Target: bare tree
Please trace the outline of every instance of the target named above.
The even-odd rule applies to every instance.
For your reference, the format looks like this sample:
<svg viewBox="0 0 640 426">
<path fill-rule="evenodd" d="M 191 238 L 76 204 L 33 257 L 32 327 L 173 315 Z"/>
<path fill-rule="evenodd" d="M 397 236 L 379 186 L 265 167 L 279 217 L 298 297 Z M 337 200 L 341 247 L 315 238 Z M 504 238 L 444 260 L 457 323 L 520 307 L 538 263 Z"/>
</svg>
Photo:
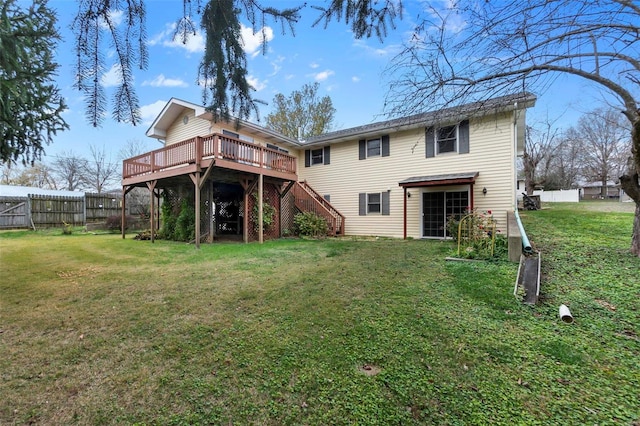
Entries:
<svg viewBox="0 0 640 426">
<path fill-rule="evenodd" d="M 57 187 L 50 168 L 45 163 L 37 162 L 32 165 L 24 168 L 18 172 L 14 179 L 12 184 L 16 185 L 23 186 L 47 189 L 57 189 Z"/>
<path fill-rule="evenodd" d="M 551 168 L 558 153 L 562 147 L 558 137 L 559 129 L 555 127 L 553 122 L 547 119 L 547 121 L 535 127 L 531 126 L 527 126 L 525 134 L 525 144 L 523 158 L 522 158 L 525 181 L 525 189 L 527 194 L 531 196 L 536 186 L 544 186 L 551 172 Z"/>
<path fill-rule="evenodd" d="M 130 213 L 131 214 L 140 216 L 144 218 L 148 218 L 150 213 L 150 191 L 146 188 L 135 187 L 125 196 L 127 197 L 126 204 Z M 131 139 L 126 141 L 126 145 L 118 151 L 118 156 L 121 161 L 126 159 L 131 158 L 150 151 L 149 145 L 145 141 L 138 139 Z"/>
<path fill-rule="evenodd" d="M 89 189 L 94 190 L 98 193 L 102 193 L 106 189 L 108 189 L 109 185 L 115 184 L 120 176 L 120 166 L 118 162 L 112 161 L 110 156 L 106 152 L 105 147 L 99 148 L 94 145 L 90 145 L 91 158 L 87 161 L 84 173 L 84 179 Z"/>
<path fill-rule="evenodd" d="M 561 136 L 560 148 L 551 166 L 551 171 L 546 181 L 552 182 L 549 187 L 555 187 L 558 189 L 566 189 L 577 188 L 579 183 L 579 179 L 581 175 L 581 163 L 580 156 L 583 148 L 581 144 L 568 140 L 566 136 Z"/>
<path fill-rule="evenodd" d="M 581 175 L 587 180 L 601 182 L 601 195 L 605 198 L 608 184 L 612 180 L 616 180 L 627 164 L 623 154 L 629 152 L 629 129 L 625 127 L 622 115 L 613 110 L 600 108 L 582 116 L 579 120 L 577 126 L 571 128 L 566 132 L 569 143 L 581 145 L 583 149 L 578 153 L 581 160 Z"/>
<path fill-rule="evenodd" d="M 531 90 L 545 90 L 556 74 L 562 74 L 582 78 L 615 97 L 621 112 L 630 123 L 632 145 L 630 153 L 633 159 L 625 173 L 619 177 L 623 189 L 636 203 L 631 246 L 631 251 L 640 258 L 640 59 L 640 6 L 635 0 L 604 0 L 596 2 L 584 0 L 511 0 L 500 2 L 478 2 L 471 0 L 461 0 L 452 4 L 453 9 L 443 11 L 433 9 L 419 25 L 412 39 L 389 67 L 393 76 L 387 101 L 390 114 L 414 112 L 463 101 L 487 99 L 496 95 Z"/>
<path fill-rule="evenodd" d="M 13 165 L 9 162 L 5 163 L 0 163 L 0 184 L 5 185 L 13 185 L 16 173 L 16 168 L 11 166 Z"/>
<path fill-rule="evenodd" d="M 87 159 L 81 157 L 70 151 L 66 152 L 63 152 L 56 156 L 51 165 L 52 174 L 55 176 L 61 189 L 65 189 L 71 191 L 75 191 L 83 188 L 86 184 L 86 172 L 88 165 Z"/>
<path fill-rule="evenodd" d="M 140 139 L 130 139 L 126 141 L 125 146 L 120 149 L 118 153 L 118 159 L 123 160 L 137 156 L 143 154 L 152 150 L 149 146 L 148 141 L 144 141 Z"/>
</svg>

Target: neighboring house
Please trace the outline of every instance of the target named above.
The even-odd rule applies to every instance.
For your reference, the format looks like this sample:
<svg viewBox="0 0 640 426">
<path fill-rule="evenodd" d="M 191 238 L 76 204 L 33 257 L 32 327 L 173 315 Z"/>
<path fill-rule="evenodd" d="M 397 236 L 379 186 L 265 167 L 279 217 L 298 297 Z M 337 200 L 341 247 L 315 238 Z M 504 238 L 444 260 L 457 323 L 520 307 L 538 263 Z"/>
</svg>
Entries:
<svg viewBox="0 0 640 426">
<path fill-rule="evenodd" d="M 165 146 L 153 152 L 124 161 L 123 187 L 124 193 L 137 186 L 146 186 L 157 194 L 161 188 L 180 194 L 191 186 L 195 198 L 202 197 L 212 204 L 210 219 L 200 218 L 210 235 L 228 232 L 242 233 L 245 241 L 263 238 L 250 222 L 261 197 L 276 208 L 280 220 L 269 231 L 273 237 L 280 235 L 290 227 L 295 210 L 312 210 L 328 219 L 333 234 L 372 235 L 394 237 L 445 238 L 447 217 L 460 214 L 469 209 L 491 212 L 506 235 L 506 214 L 516 206 L 516 156 L 522 154 L 524 143 L 525 111 L 536 102 L 532 94 L 519 94 L 432 112 L 336 131 L 300 142 L 246 121 L 226 123 L 217 120 L 201 106 L 176 99 L 170 100 L 146 134 L 161 140 Z M 229 216 L 226 211 L 240 212 Z"/>
<path fill-rule="evenodd" d="M 619 199 L 621 191 L 620 189 L 620 185 L 615 183 L 611 181 L 608 181 L 604 193 L 605 191 L 606 196 L 603 196 L 603 187 L 602 182 L 586 182 L 581 185 L 581 195 L 582 199 Z"/>
</svg>

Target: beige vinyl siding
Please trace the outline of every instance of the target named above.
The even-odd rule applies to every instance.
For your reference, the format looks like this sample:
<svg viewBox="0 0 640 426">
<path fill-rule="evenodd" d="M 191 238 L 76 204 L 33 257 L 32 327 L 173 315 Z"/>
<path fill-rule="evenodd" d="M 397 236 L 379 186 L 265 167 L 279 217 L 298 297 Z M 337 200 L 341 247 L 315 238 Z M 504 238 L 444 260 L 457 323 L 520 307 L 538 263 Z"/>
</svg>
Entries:
<svg viewBox="0 0 640 426">
<path fill-rule="evenodd" d="M 223 129 L 253 139 L 254 143 L 266 146 L 266 142 L 261 138 L 254 134 L 250 135 L 243 133 L 242 129 L 236 129 L 234 123 L 230 123 L 214 122 L 206 119 L 195 117 L 193 110 L 188 110 L 174 121 L 167 130 L 167 136 L 165 140 L 165 146 L 173 144 L 199 136 L 206 136 L 214 133 L 223 134 Z M 274 142 L 268 142 L 272 144 L 280 146 L 284 149 L 288 149 L 291 155 L 297 155 L 292 152 L 291 148 Z M 188 123 L 186 125 L 182 122 L 185 115 L 189 117 Z"/>
<path fill-rule="evenodd" d="M 299 157 L 298 170 L 300 178 L 308 181 L 319 194 L 330 194 L 332 204 L 346 216 L 346 233 L 353 235 L 375 235 L 397 237 L 403 237 L 403 190 L 397 183 L 411 177 L 467 172 L 479 172 L 474 189 L 473 199 L 476 208 L 483 211 L 491 209 L 502 231 L 506 222 L 506 211 L 512 210 L 515 194 L 514 190 L 515 174 L 513 160 L 514 148 L 512 114 L 487 117 L 483 120 L 470 120 L 470 152 L 466 154 L 449 153 L 425 159 L 425 128 L 390 134 L 390 157 L 375 157 L 359 160 L 357 140 L 331 145 L 331 164 L 304 167 L 304 151 Z M 390 216 L 376 215 L 359 216 L 358 193 L 384 192 L 390 190 Z M 409 237 L 422 238 L 422 188 L 410 188 L 411 197 L 407 199 L 407 233 Z M 482 194 L 482 187 L 488 188 L 486 196 Z M 438 190 L 447 190 L 445 186 Z"/>
<path fill-rule="evenodd" d="M 195 117 L 193 110 L 187 110 L 175 120 L 167 130 L 167 135 L 165 141 L 165 145 L 169 145 L 193 138 L 197 136 L 205 136 L 212 133 L 211 128 L 212 122 L 205 119 Z M 188 123 L 186 125 L 182 122 L 185 115 L 189 117 Z"/>
</svg>

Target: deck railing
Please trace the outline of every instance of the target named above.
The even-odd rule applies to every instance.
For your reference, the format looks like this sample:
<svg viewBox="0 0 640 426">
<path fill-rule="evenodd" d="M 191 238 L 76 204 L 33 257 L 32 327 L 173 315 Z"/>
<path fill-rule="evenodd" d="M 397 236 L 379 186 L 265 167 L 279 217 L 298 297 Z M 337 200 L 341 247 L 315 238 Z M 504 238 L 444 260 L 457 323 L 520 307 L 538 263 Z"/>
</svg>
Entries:
<svg viewBox="0 0 640 426">
<path fill-rule="evenodd" d="M 296 158 L 285 153 L 253 143 L 218 134 L 214 134 L 203 137 L 197 137 L 167 146 L 123 161 L 123 179 L 154 173 L 191 164 L 201 164 L 203 159 L 222 159 L 256 167 L 274 170 L 287 173 L 296 173 Z"/>
</svg>

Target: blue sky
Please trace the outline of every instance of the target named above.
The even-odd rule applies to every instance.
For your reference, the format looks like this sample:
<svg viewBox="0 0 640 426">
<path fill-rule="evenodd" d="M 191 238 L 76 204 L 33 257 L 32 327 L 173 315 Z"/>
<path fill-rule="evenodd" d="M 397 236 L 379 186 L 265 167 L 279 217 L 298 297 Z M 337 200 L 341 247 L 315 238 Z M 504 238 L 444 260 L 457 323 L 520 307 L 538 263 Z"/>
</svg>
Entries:
<svg viewBox="0 0 640 426">
<path fill-rule="evenodd" d="M 308 83 L 320 82 L 320 96 L 329 95 L 336 110 L 335 129 L 347 128 L 385 119 L 384 100 L 388 85 L 384 69 L 398 52 L 404 39 L 410 35 L 417 15 L 426 15 L 423 2 L 404 0 L 405 12 L 402 20 L 396 22 L 398 28 L 389 30 L 388 37 L 381 44 L 377 38 L 356 40 L 346 24 L 333 22 L 326 30 L 322 25 L 311 27 L 318 13 L 309 7 L 303 10 L 294 35 L 282 33 L 279 26 L 268 22 L 268 51 L 263 54 L 256 37 L 248 26 L 244 31 L 250 81 L 257 90 L 255 97 L 270 103 L 277 92 L 286 95 Z M 161 147 L 158 142 L 145 136 L 146 130 L 168 100 L 175 97 L 200 104 L 202 97 L 201 87 L 196 84 L 198 66 L 204 46 L 201 34 L 194 36 L 187 45 L 172 41 L 172 27 L 182 12 L 182 2 L 178 0 L 147 0 L 147 36 L 149 47 L 149 65 L 147 70 L 135 70 L 135 84 L 140 102 L 143 123 L 137 126 L 114 122 L 109 116 L 99 128 L 94 128 L 86 121 L 82 95 L 72 87 L 74 70 L 73 36 L 69 27 L 77 11 L 77 0 L 50 0 L 50 6 L 58 11 L 59 25 L 63 39 L 58 46 L 57 60 L 60 65 L 57 83 L 70 108 L 63 114 L 71 129 L 55 136 L 54 143 L 46 147 L 45 162 L 70 151 L 88 157 L 91 144 L 110 152 L 112 161 L 119 161 L 118 152 L 130 139 L 144 142 L 149 150 Z M 577 79 L 562 77 L 555 80 L 545 94 L 539 95 L 538 105 L 528 113 L 531 121 L 549 116 L 569 125 L 582 113 L 592 109 L 601 99 L 600 93 L 591 89 L 585 98 L 586 85 Z M 107 72 L 102 78 L 109 99 L 113 92 L 113 73 Z M 302 0 L 280 0 L 271 2 L 275 7 L 297 6 Z M 262 119 L 270 112 L 270 106 L 260 106 Z M 111 51 L 104 51 L 108 67 Z"/>
</svg>

